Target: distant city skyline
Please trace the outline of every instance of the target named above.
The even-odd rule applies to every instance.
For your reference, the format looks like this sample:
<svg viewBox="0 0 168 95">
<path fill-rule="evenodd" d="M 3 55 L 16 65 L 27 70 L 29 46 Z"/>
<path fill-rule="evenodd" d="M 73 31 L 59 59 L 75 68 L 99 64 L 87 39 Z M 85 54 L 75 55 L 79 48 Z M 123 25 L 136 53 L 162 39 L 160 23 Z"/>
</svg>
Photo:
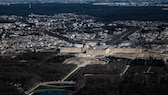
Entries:
<svg viewBox="0 0 168 95">
<path fill-rule="evenodd" d="M 0 0 L 0 4 L 4 4 L 9 3 L 9 4 L 22 3 L 31 3 L 29 2 L 34 3 L 39 3 L 37 2 L 42 3 L 58 3 L 56 2 L 61 3 L 79 3 L 94 2 L 110 2 L 119 1 L 128 2 L 126 1 L 133 2 L 168 2 L 168 0 Z"/>
</svg>

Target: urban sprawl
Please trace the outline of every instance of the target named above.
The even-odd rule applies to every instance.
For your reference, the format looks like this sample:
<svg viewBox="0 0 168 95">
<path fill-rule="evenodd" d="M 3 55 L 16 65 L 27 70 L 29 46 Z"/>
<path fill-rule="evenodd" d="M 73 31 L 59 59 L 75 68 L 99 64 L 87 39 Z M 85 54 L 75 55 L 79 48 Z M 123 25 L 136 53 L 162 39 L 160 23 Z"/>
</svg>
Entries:
<svg viewBox="0 0 168 95">
<path fill-rule="evenodd" d="M 74 53 L 81 57 L 94 57 L 100 55 L 112 55 L 130 57 L 134 56 L 134 54 L 138 54 L 138 57 L 150 57 L 148 56 L 157 57 L 164 57 L 167 61 L 167 51 L 168 46 L 167 42 L 168 38 L 168 23 L 159 21 L 133 21 L 135 20 L 127 21 L 122 21 L 102 22 L 98 21 L 97 18 L 87 15 L 79 15 L 72 13 L 61 13 L 53 15 L 40 15 L 31 13 L 28 17 L 17 16 L 13 15 L 9 16 L 3 15 L 5 16 L 0 16 L 0 51 L 1 55 L 22 53 L 29 52 L 51 52 L 60 51 L 60 53 Z"/>
</svg>

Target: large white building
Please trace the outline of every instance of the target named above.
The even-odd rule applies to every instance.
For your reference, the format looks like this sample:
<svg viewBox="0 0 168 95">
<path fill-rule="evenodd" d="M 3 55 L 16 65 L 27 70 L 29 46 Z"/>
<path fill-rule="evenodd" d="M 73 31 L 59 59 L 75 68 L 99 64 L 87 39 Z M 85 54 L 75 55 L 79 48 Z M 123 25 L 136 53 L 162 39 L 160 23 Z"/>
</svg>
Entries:
<svg viewBox="0 0 168 95">
<path fill-rule="evenodd" d="M 60 53 L 81 53 L 82 52 L 82 48 L 72 47 L 61 47 L 60 49 Z"/>
<path fill-rule="evenodd" d="M 86 54 L 91 55 L 105 55 L 109 53 L 109 48 L 98 48 L 94 49 L 90 49 L 86 50 Z"/>
<path fill-rule="evenodd" d="M 110 49 L 110 54 L 121 53 L 141 53 L 142 51 L 142 49 L 138 48 L 110 48 L 109 51 Z"/>
</svg>

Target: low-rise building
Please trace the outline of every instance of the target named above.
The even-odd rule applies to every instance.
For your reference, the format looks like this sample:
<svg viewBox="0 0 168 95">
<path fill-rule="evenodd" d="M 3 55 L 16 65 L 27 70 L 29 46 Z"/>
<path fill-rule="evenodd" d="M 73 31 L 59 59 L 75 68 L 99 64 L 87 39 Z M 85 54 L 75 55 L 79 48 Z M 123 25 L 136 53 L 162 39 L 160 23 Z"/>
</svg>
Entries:
<svg viewBox="0 0 168 95">
<path fill-rule="evenodd" d="M 109 49 L 111 54 L 120 53 L 141 53 L 142 51 L 142 49 L 138 48 L 111 48 Z"/>
<path fill-rule="evenodd" d="M 86 54 L 91 55 L 105 55 L 109 53 L 109 48 L 97 48 L 93 49 L 90 49 L 86 50 Z"/>
<path fill-rule="evenodd" d="M 72 47 L 61 47 L 60 49 L 60 53 L 81 53 L 82 52 L 82 48 Z"/>
</svg>

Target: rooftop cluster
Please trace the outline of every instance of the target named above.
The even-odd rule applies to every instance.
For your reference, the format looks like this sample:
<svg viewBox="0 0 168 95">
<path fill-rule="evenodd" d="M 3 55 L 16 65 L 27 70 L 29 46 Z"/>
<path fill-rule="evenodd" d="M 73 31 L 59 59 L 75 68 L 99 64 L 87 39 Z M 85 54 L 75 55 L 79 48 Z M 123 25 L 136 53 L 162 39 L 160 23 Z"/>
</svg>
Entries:
<svg viewBox="0 0 168 95">
<path fill-rule="evenodd" d="M 55 51 L 63 47 L 79 47 L 87 45 L 89 49 L 95 49 L 99 47 L 103 47 L 102 49 L 110 47 L 115 48 L 136 48 L 140 47 L 149 49 L 150 48 L 158 51 L 167 52 L 166 47 L 167 49 L 168 29 L 168 22 L 152 21 L 121 21 L 103 22 L 97 21 L 97 19 L 91 16 L 87 15 L 80 15 L 73 13 L 60 13 L 53 15 L 45 15 L 31 14 L 26 17 L 12 15 L 10 16 L 0 16 L 0 38 L 1 38 L 0 42 L 1 54 L 16 53 L 31 51 L 43 51 L 50 50 Z M 160 43 L 157 46 L 156 43 Z M 81 47 L 84 48 L 86 47 Z"/>
</svg>

